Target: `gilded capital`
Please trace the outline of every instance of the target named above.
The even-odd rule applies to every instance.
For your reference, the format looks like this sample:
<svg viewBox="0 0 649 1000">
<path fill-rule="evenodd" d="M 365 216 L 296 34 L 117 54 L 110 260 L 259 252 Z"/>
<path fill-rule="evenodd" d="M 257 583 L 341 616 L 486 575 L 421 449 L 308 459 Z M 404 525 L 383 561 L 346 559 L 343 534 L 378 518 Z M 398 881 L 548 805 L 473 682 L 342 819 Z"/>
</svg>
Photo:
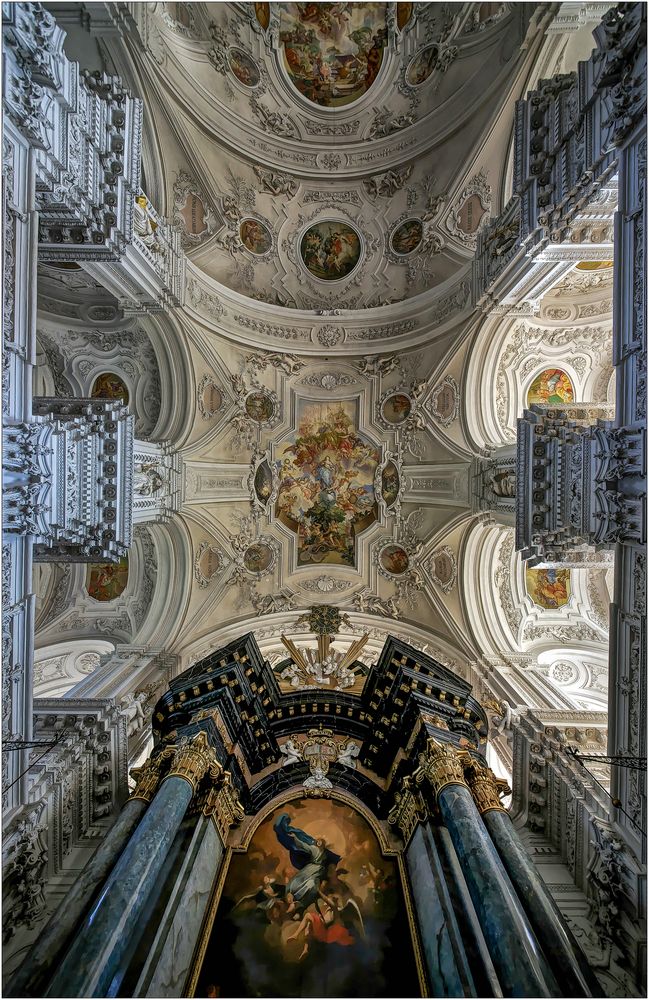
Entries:
<svg viewBox="0 0 649 1000">
<path fill-rule="evenodd" d="M 240 802 L 238 792 L 232 783 L 231 773 L 227 771 L 222 773 L 222 779 L 218 786 L 213 786 L 208 794 L 203 811 L 205 816 L 213 816 L 215 822 L 223 843 L 225 844 L 229 829 L 241 823 L 245 814 L 243 807 Z"/>
<path fill-rule="evenodd" d="M 388 815 L 388 823 L 399 827 L 405 844 L 408 844 L 418 823 L 427 820 L 427 809 L 421 792 L 417 789 L 412 776 L 402 779 L 401 789 L 395 792 L 393 805 Z"/>
<path fill-rule="evenodd" d="M 416 780 L 419 784 L 426 778 L 432 786 L 433 793 L 436 799 L 442 790 L 449 784 L 458 784 L 465 785 L 464 770 L 464 762 L 466 754 L 450 744 L 441 744 L 431 738 L 428 742 L 426 751 L 419 756 L 419 765 L 416 776 Z"/>
<path fill-rule="evenodd" d="M 167 777 L 183 777 L 190 783 L 195 792 L 199 783 L 208 771 L 217 774 L 216 770 L 219 766 L 214 749 L 209 745 L 206 734 L 202 730 L 188 743 L 177 748 Z"/>
<path fill-rule="evenodd" d="M 490 768 L 481 765 L 473 759 L 465 770 L 467 782 L 479 812 L 482 814 L 489 810 L 498 810 L 506 812 L 500 800 L 500 795 L 509 794 L 511 790 L 504 779 L 498 779 Z"/>
<path fill-rule="evenodd" d="M 176 751 L 176 746 L 168 746 L 161 752 L 149 757 L 143 764 L 130 770 L 130 775 L 136 782 L 136 787 L 130 797 L 132 799 L 141 799 L 146 802 L 150 803 L 156 792 L 163 774 Z"/>
</svg>

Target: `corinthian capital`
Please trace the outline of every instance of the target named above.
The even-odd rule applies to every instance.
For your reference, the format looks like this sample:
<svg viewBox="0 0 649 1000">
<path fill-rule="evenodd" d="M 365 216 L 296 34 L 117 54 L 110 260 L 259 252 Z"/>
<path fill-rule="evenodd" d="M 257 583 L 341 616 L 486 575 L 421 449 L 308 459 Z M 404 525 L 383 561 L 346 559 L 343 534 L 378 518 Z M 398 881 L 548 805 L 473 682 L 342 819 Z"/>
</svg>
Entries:
<svg viewBox="0 0 649 1000">
<path fill-rule="evenodd" d="M 451 784 L 458 784 L 465 785 L 464 772 L 464 761 L 466 754 L 449 744 L 441 744 L 431 738 L 428 742 L 426 751 L 419 756 L 419 767 L 416 773 L 416 779 L 419 784 L 426 778 L 430 783 L 435 797 L 439 795 L 443 788 Z"/>
<path fill-rule="evenodd" d="M 150 757 L 139 766 L 131 769 L 130 775 L 136 782 L 136 787 L 130 798 L 141 799 L 150 803 L 160 783 L 161 778 L 176 750 L 176 746 L 168 746 L 162 752 Z"/>
<path fill-rule="evenodd" d="M 490 768 L 482 765 L 472 759 L 465 772 L 468 785 L 478 809 L 481 814 L 489 810 L 495 810 L 506 811 L 502 805 L 500 798 L 500 794 L 509 794 L 511 790 L 504 779 L 498 779 Z"/>
<path fill-rule="evenodd" d="M 209 770 L 216 774 L 218 763 L 214 749 L 209 745 L 206 734 L 202 731 L 195 736 L 191 742 L 179 747 L 176 751 L 167 777 L 177 776 L 185 778 L 192 786 L 195 792 L 200 781 Z"/>
</svg>

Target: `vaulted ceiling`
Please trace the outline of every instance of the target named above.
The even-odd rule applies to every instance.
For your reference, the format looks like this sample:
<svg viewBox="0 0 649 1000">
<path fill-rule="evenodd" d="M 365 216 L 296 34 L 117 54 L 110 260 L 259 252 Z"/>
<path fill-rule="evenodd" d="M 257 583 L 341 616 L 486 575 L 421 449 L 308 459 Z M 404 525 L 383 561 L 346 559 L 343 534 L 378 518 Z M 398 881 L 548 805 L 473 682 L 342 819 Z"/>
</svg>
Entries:
<svg viewBox="0 0 649 1000">
<path fill-rule="evenodd" d="M 349 615 L 340 634 L 370 634 L 363 658 L 372 663 L 389 632 L 429 649 L 468 678 L 471 660 L 529 649 L 539 610 L 525 591 L 524 568 L 512 550 L 511 533 L 477 515 L 472 493 L 478 458 L 510 442 L 534 368 L 519 376 L 525 353 L 562 365 L 570 348 L 555 336 L 565 319 L 583 327 L 582 373 L 569 369 L 580 398 L 606 403 L 611 366 L 606 359 L 606 277 L 583 288 L 574 276 L 546 294 L 534 319 L 485 318 L 472 305 L 471 268 L 478 232 L 510 196 L 513 108 L 540 68 L 561 69 L 566 47 L 543 36 L 556 4 L 383 4 L 139 3 L 127 39 L 101 38 L 97 52 L 70 49 L 71 57 L 113 67 L 144 102 L 143 187 L 156 209 L 179 227 L 187 260 L 185 305 L 163 317 L 131 317 L 83 271 L 40 268 L 40 343 L 44 388 L 88 393 L 98 371 L 110 369 L 124 379 L 138 419 L 138 434 L 181 456 L 183 500 L 167 543 L 159 541 L 165 525 L 151 532 L 158 567 L 146 625 L 132 616 L 141 577 L 132 576 L 124 595 L 103 610 L 102 640 L 159 642 L 186 664 L 251 627 L 272 663 L 286 656 L 279 636 L 286 631 L 304 646 L 316 644 L 310 622 L 300 615 L 313 605 L 334 605 Z M 597 615 L 605 584 L 575 571 L 569 607 L 554 614 L 553 625 L 587 621 L 596 662 L 606 635 Z M 61 607 L 45 626 L 38 644 L 53 643 Z M 62 583 L 55 573 L 42 585 L 50 600 Z M 97 609 L 83 597 L 82 618 L 97 621 Z M 83 634 L 78 616 L 67 629 L 72 640 Z M 132 567 L 147 563 L 142 539 Z"/>
</svg>

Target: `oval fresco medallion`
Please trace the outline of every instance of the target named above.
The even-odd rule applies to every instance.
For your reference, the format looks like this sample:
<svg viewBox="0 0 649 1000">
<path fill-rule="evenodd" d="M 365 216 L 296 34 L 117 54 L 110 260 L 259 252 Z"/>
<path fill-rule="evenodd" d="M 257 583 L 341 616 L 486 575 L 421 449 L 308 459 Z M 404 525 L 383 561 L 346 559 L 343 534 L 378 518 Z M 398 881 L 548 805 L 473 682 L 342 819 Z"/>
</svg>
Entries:
<svg viewBox="0 0 649 1000">
<path fill-rule="evenodd" d="M 255 2 L 254 7 L 255 15 L 259 23 L 264 30 L 268 29 L 270 22 L 270 2 Z"/>
<path fill-rule="evenodd" d="M 408 219 L 397 227 L 393 232 L 390 241 L 390 245 L 393 252 L 400 256 L 406 256 L 417 250 L 421 243 L 423 238 L 423 223 L 418 219 Z"/>
<path fill-rule="evenodd" d="M 271 564 L 273 557 L 273 553 L 270 547 L 266 544 L 262 542 L 251 544 L 245 551 L 243 557 L 243 562 L 246 569 L 252 573 L 259 573 L 268 569 Z"/>
<path fill-rule="evenodd" d="M 99 602 L 107 602 L 118 598 L 125 590 L 128 580 L 129 569 L 128 556 L 124 556 L 116 563 L 89 564 L 86 579 L 86 588 L 90 597 Z"/>
<path fill-rule="evenodd" d="M 546 369 L 535 377 L 528 391 L 527 400 L 528 406 L 535 403 L 542 404 L 551 404 L 570 403 L 574 402 L 574 389 L 569 376 L 560 369 Z"/>
<path fill-rule="evenodd" d="M 403 423 L 411 413 L 412 405 L 410 398 L 403 393 L 395 393 L 387 398 L 382 405 L 381 411 L 384 419 L 389 423 L 395 425 Z"/>
<path fill-rule="evenodd" d="M 261 256 L 266 254 L 272 249 L 272 235 L 268 227 L 258 220 L 251 218 L 244 218 L 240 225 L 240 239 L 246 249 L 251 253 L 257 256 Z"/>
<path fill-rule="evenodd" d="M 209 418 L 215 415 L 221 408 L 223 404 L 223 397 L 221 391 L 213 382 L 208 380 L 203 388 L 200 402 L 202 402 L 202 410 L 205 417 Z"/>
<path fill-rule="evenodd" d="M 260 83 L 260 73 L 258 68 L 251 56 L 241 49 L 234 47 L 228 50 L 227 57 L 231 72 L 242 85 L 249 88 L 254 88 Z"/>
<path fill-rule="evenodd" d="M 546 569 L 526 568 L 526 590 L 534 603 L 544 609 L 552 610 L 557 609 L 567 604 L 570 598 L 570 569 Z"/>
<path fill-rule="evenodd" d="M 349 104 L 362 96 L 372 86 L 379 72 L 387 39 L 386 3 L 330 3 L 279 3 L 280 19 L 280 40 L 283 44 L 285 68 L 292 83 L 303 96 L 317 105 L 334 108 Z"/>
<path fill-rule="evenodd" d="M 411 19 L 414 7 L 413 2 L 397 2 L 397 28 L 401 32 Z"/>
<path fill-rule="evenodd" d="M 387 507 L 391 507 L 396 501 L 399 495 L 400 482 L 398 470 L 394 462 L 389 461 L 382 470 L 381 477 L 381 495 Z"/>
<path fill-rule="evenodd" d="M 455 579 L 456 569 L 452 554 L 448 549 L 444 548 L 433 554 L 431 561 L 431 567 L 435 581 L 443 588 L 450 588 Z"/>
<path fill-rule="evenodd" d="M 380 563 L 384 570 L 392 575 L 398 576 L 403 574 L 409 569 L 409 558 L 407 553 L 403 547 L 396 545 L 389 545 L 380 552 Z"/>
<path fill-rule="evenodd" d="M 456 219 L 457 226 L 461 231 L 467 235 L 474 235 L 482 223 L 487 212 L 478 193 L 474 193 L 467 198 L 462 204 L 457 212 Z"/>
<path fill-rule="evenodd" d="M 406 73 L 406 80 L 409 85 L 414 86 L 419 86 L 426 82 L 435 68 L 437 61 L 437 46 L 433 45 L 425 48 L 415 55 L 408 67 Z"/>
<path fill-rule="evenodd" d="M 116 373 L 105 372 L 96 377 L 91 390 L 91 398 L 103 398 L 116 400 L 119 399 L 123 400 L 124 404 L 128 404 L 129 398 L 129 392 L 124 382 Z"/>
<path fill-rule="evenodd" d="M 248 395 L 245 401 L 245 409 L 248 416 L 252 419 L 260 423 L 264 422 L 271 419 L 274 413 L 274 405 L 270 396 L 266 392 L 258 391 Z"/>
<path fill-rule="evenodd" d="M 256 496 L 262 503 L 266 503 L 270 497 L 272 492 L 272 473 L 267 459 L 258 466 L 255 473 L 254 480 L 254 488 Z"/>
<path fill-rule="evenodd" d="M 219 571 L 223 567 L 222 558 L 220 553 L 216 547 L 208 545 L 204 550 L 198 562 L 198 567 L 201 578 L 208 583 Z"/>
<path fill-rule="evenodd" d="M 350 274 L 358 264 L 361 252 L 361 243 L 359 234 L 346 222 L 329 220 L 316 223 L 306 230 L 300 244 L 300 256 L 306 268 L 313 276 L 322 280 L 339 280 Z"/>
</svg>

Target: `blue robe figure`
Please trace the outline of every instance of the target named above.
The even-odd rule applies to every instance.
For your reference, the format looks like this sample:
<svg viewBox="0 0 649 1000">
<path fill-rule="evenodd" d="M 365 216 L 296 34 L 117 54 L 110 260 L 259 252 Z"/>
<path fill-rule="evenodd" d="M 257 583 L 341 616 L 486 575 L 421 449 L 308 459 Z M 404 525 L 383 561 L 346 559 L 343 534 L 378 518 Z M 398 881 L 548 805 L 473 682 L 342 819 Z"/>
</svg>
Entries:
<svg viewBox="0 0 649 1000">
<path fill-rule="evenodd" d="M 299 871 L 286 884 L 286 892 L 291 894 L 297 906 L 302 910 L 318 899 L 318 892 L 321 884 L 326 878 L 329 865 L 337 865 L 342 858 L 327 848 L 323 839 L 317 839 L 297 828 L 290 826 L 290 816 L 283 812 L 276 820 L 273 828 L 279 843 L 288 850 L 292 865 Z"/>
</svg>

